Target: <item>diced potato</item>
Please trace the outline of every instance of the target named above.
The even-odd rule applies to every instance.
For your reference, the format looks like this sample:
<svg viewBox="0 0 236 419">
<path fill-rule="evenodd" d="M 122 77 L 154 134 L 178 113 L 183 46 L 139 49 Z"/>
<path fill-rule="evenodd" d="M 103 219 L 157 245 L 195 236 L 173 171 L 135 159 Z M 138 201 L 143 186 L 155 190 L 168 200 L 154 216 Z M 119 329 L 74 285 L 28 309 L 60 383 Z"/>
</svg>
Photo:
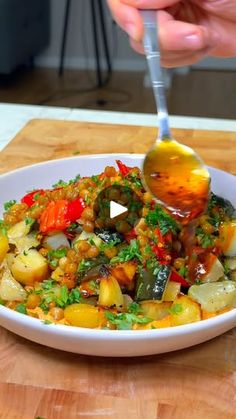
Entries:
<svg viewBox="0 0 236 419">
<path fill-rule="evenodd" d="M 122 307 L 124 302 L 123 296 L 118 282 L 114 277 L 110 275 L 109 277 L 105 278 L 105 277 L 101 279 L 100 283 L 100 287 L 98 304 L 104 307 L 112 307 L 110 306 Z"/>
<path fill-rule="evenodd" d="M 1 264 L 5 257 L 9 249 L 9 245 L 8 238 L 4 235 L 0 234 L 0 264 Z"/>
<path fill-rule="evenodd" d="M 181 284 L 173 281 L 168 281 L 166 288 L 163 295 L 163 301 L 174 301 L 179 293 L 180 293 Z"/>
<path fill-rule="evenodd" d="M 9 242 L 14 244 L 14 242 L 15 240 L 26 236 L 30 231 L 31 226 L 30 223 L 28 225 L 24 220 L 17 223 L 9 229 L 7 233 L 9 240 Z"/>
<path fill-rule="evenodd" d="M 236 283 L 230 280 L 226 280 L 221 282 L 208 283 L 199 285 L 192 285 L 189 289 L 188 294 L 193 300 L 198 302 L 204 310 L 211 312 L 215 312 L 221 310 L 225 308 L 232 308 L 236 306 Z"/>
<path fill-rule="evenodd" d="M 219 230 L 219 238 L 221 247 L 223 252 L 225 256 L 229 256 L 231 257 L 236 256 L 236 220 L 232 220 L 222 224 Z"/>
<path fill-rule="evenodd" d="M 104 315 L 102 310 L 97 307 L 87 304 L 82 304 L 76 303 L 66 307 L 64 311 L 64 316 L 66 320 L 70 325 L 79 327 L 90 328 L 97 328 L 101 326 L 104 321 Z"/>
<path fill-rule="evenodd" d="M 47 261 L 36 249 L 31 249 L 25 253 L 21 253 L 15 257 L 14 261 L 11 267 L 11 271 L 14 278 L 21 283 L 25 285 L 31 285 L 35 282 L 40 282 L 47 278 L 48 274 L 48 265 Z"/>
<path fill-rule="evenodd" d="M 30 233 L 26 236 L 14 240 L 14 244 L 16 245 L 18 252 L 22 252 L 27 251 L 31 248 L 35 248 L 40 244 L 35 235 Z"/>
<path fill-rule="evenodd" d="M 196 322 L 201 320 L 201 311 L 200 307 L 197 303 L 187 296 L 184 295 L 179 297 L 172 303 L 170 310 L 171 322 L 172 327 L 173 326 L 177 326 L 186 324 Z"/>
<path fill-rule="evenodd" d="M 201 281 L 204 282 L 215 282 L 219 280 L 220 278 L 224 277 L 224 270 L 223 266 L 219 260 L 214 254 L 210 253 L 208 256 L 206 263 L 206 270 L 207 268 L 206 274 L 201 277 Z"/>
<path fill-rule="evenodd" d="M 136 268 L 137 266 L 135 262 L 131 261 L 128 262 L 122 263 L 121 263 L 112 268 L 111 273 L 117 280 L 120 285 L 128 285 L 132 283 L 136 272 Z"/>
<path fill-rule="evenodd" d="M 146 301 L 140 302 L 140 306 L 142 311 L 142 314 L 146 317 L 150 318 L 154 320 L 160 320 L 165 317 L 169 314 L 169 310 L 171 306 L 171 302 L 161 302 L 154 300 L 150 301 Z"/>
<path fill-rule="evenodd" d="M 26 297 L 26 292 L 22 286 L 22 285 L 17 282 L 13 277 L 8 269 L 4 269 L 4 271 L 2 277 L 0 281 L 0 298 L 7 301 L 23 301 Z"/>
</svg>

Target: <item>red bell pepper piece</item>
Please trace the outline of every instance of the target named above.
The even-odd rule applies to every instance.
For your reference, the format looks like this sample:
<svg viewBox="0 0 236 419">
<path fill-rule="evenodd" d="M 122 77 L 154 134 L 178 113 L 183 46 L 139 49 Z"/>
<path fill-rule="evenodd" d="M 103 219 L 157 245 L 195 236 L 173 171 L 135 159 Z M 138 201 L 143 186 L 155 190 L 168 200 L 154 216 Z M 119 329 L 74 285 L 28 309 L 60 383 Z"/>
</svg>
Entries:
<svg viewBox="0 0 236 419">
<path fill-rule="evenodd" d="M 169 264 L 171 260 L 171 256 L 170 255 L 166 248 L 161 244 L 157 244 L 159 245 L 155 245 L 151 246 L 153 252 L 156 256 L 160 264 L 165 265 Z"/>
<path fill-rule="evenodd" d="M 127 233 L 125 233 L 125 238 L 128 243 L 130 243 L 130 241 L 137 238 L 137 234 L 134 228 Z"/>
<path fill-rule="evenodd" d="M 82 198 L 78 198 L 68 204 L 68 207 L 66 217 L 70 220 L 68 221 L 73 222 L 77 220 L 81 215 L 86 206 Z"/>
<path fill-rule="evenodd" d="M 44 210 L 40 218 L 40 231 L 43 233 L 48 233 L 54 231 L 59 231 L 67 229 L 70 225 L 73 222 L 80 217 L 82 213 L 85 208 L 85 204 L 81 197 L 71 202 L 65 200 L 51 201 Z"/>
<path fill-rule="evenodd" d="M 189 287 L 191 285 L 185 280 L 186 279 L 182 276 L 176 271 L 172 269 L 172 272 L 171 272 L 169 280 L 175 282 L 179 283 L 183 286 L 185 287 Z"/>
<path fill-rule="evenodd" d="M 160 228 L 156 228 L 155 231 L 156 236 L 157 234 L 158 242 L 164 244 L 168 243 L 172 241 L 172 233 L 173 232 L 169 231 L 165 234 L 163 235 L 161 232 Z"/>
<path fill-rule="evenodd" d="M 45 190 L 41 189 L 37 189 L 39 190 L 35 190 L 31 192 L 30 192 L 24 196 L 21 200 L 21 202 L 26 204 L 29 208 L 30 207 L 35 204 L 37 196 L 46 194 L 45 193 Z"/>
<path fill-rule="evenodd" d="M 131 170 L 131 168 L 127 166 L 119 160 L 116 160 L 116 163 L 120 172 L 123 176 L 126 176 Z"/>
</svg>

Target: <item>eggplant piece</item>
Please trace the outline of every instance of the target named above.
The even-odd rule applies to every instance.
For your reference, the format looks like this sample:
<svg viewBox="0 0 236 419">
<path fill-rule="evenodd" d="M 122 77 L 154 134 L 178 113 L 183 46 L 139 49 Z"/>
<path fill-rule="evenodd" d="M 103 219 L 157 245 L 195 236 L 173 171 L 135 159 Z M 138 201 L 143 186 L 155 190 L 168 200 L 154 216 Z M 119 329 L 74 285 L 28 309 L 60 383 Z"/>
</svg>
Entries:
<svg viewBox="0 0 236 419">
<path fill-rule="evenodd" d="M 102 276 L 107 276 L 109 273 L 107 265 L 108 265 L 109 261 L 107 257 L 103 255 L 99 255 L 97 258 L 89 260 L 87 266 L 86 263 L 82 270 L 78 272 L 78 282 L 80 283 L 84 281 L 93 280 L 98 278 Z"/>
<path fill-rule="evenodd" d="M 124 236 L 120 233 L 119 234 L 116 230 L 102 229 L 95 229 L 94 232 L 96 235 L 106 243 L 109 243 L 107 244 L 114 242 L 117 244 L 124 242 L 125 240 Z"/>
<path fill-rule="evenodd" d="M 217 206 L 221 207 L 224 211 L 225 214 L 230 218 L 232 218 L 236 213 L 236 209 L 235 209 L 230 201 L 219 196 L 211 192 L 211 195 L 209 205 L 209 210 L 210 210 L 216 206 Z"/>
<path fill-rule="evenodd" d="M 161 265 L 157 272 L 143 270 L 140 274 L 137 280 L 136 290 L 135 295 L 135 301 L 155 300 L 162 301 L 163 295 L 167 285 L 171 272 L 171 267 L 168 265 Z"/>
</svg>

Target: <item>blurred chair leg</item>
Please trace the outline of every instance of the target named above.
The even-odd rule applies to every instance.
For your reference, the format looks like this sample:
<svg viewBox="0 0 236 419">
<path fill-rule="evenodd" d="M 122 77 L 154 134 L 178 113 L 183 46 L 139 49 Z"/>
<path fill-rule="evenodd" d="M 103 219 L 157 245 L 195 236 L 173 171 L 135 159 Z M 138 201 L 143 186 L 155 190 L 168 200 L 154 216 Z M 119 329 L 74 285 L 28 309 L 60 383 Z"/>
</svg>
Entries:
<svg viewBox="0 0 236 419">
<path fill-rule="evenodd" d="M 71 5 L 71 0 L 66 0 L 66 5 L 64 21 L 63 30 L 61 47 L 60 56 L 59 72 L 59 76 L 62 76 L 64 71 L 64 62 L 65 50 L 67 38 L 67 33 L 69 21 L 69 17 Z"/>
<path fill-rule="evenodd" d="M 97 0 L 91 0 L 91 11 L 93 27 L 94 48 L 95 50 L 96 64 L 97 84 L 98 87 L 102 87 L 103 84 L 102 79 L 101 69 L 99 51 L 98 36 L 98 32 L 96 14 L 96 6 Z"/>
<path fill-rule="evenodd" d="M 92 23 L 93 37 L 95 57 L 96 63 L 96 67 L 97 87 L 101 87 L 108 82 L 112 69 L 110 57 L 109 48 L 103 9 L 102 0 L 90 0 Z M 64 70 L 64 61 L 66 45 L 70 11 L 71 7 L 71 0 L 66 0 L 66 4 L 62 37 L 61 47 L 60 54 L 60 61 L 58 73 L 62 77 Z M 99 45 L 99 26 L 100 24 L 101 34 L 101 39 L 103 43 L 105 58 L 107 69 L 106 68 L 107 73 L 105 78 L 103 81 L 101 67 Z"/>
<path fill-rule="evenodd" d="M 108 81 L 112 71 L 112 67 L 110 58 L 109 47 L 108 42 L 106 29 L 104 16 L 104 12 L 103 7 L 102 0 L 98 0 L 98 6 L 100 19 L 101 29 L 103 41 L 105 56 L 107 68 L 107 74 L 106 81 Z"/>
</svg>

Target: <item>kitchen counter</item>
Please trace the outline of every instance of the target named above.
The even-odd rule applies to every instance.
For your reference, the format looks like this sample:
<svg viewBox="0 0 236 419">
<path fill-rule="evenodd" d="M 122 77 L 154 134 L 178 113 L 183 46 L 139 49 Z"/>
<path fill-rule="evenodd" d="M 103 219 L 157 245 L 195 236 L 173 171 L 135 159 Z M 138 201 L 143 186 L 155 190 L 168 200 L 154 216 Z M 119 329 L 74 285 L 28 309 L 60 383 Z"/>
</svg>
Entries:
<svg viewBox="0 0 236 419">
<path fill-rule="evenodd" d="M 2 150 L 16 134 L 29 120 L 37 118 L 66 120 L 75 121 L 81 121 L 100 123 L 145 126 L 154 126 L 158 123 L 156 115 L 150 114 L 132 113 L 105 111 L 63 108 L 61 107 L 49 107 L 0 103 L 0 150 Z M 188 117 L 180 116 L 170 116 L 170 125 L 174 128 L 199 129 L 208 130 L 231 131 L 236 131 L 236 120 L 215 119 L 207 118 Z"/>
</svg>

